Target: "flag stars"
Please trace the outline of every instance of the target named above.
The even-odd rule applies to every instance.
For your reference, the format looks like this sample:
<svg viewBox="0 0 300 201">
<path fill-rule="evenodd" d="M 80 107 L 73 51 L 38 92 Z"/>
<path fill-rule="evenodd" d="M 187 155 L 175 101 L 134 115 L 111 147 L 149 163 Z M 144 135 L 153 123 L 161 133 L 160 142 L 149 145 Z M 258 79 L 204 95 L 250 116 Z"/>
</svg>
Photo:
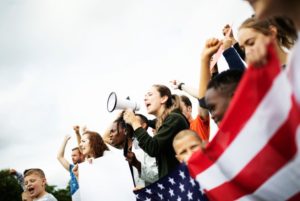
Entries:
<svg viewBox="0 0 300 201">
<path fill-rule="evenodd" d="M 190 182 L 194 188 L 195 184 L 196 186 L 195 181 L 194 179 L 190 177 Z"/>
<path fill-rule="evenodd" d="M 160 189 L 161 190 L 165 189 L 163 185 L 159 183 L 157 184 Z"/>
<path fill-rule="evenodd" d="M 144 201 L 151 201 L 151 199 L 147 197 L 146 196 L 146 200 Z"/>
<path fill-rule="evenodd" d="M 179 171 L 179 175 L 180 175 L 182 179 L 186 179 L 184 178 L 186 177 L 183 171 Z"/>
<path fill-rule="evenodd" d="M 168 181 L 173 185 L 175 185 L 175 183 L 174 179 L 170 177 Z"/>
<path fill-rule="evenodd" d="M 179 195 L 176 201 L 182 201 L 181 197 Z"/>
<path fill-rule="evenodd" d="M 185 191 L 184 185 L 180 183 L 179 186 L 179 187 L 182 193 L 183 192 Z"/>
<path fill-rule="evenodd" d="M 163 199 L 163 195 L 159 193 L 157 194 L 162 201 Z"/>
<path fill-rule="evenodd" d="M 187 197 L 188 195 L 188 200 L 193 200 L 193 193 L 189 191 L 188 192 Z"/>
<path fill-rule="evenodd" d="M 170 187 L 169 192 L 170 196 L 173 197 L 174 196 L 174 192 Z"/>
<path fill-rule="evenodd" d="M 148 194 L 152 194 L 151 189 L 146 189 L 146 191 Z"/>
</svg>

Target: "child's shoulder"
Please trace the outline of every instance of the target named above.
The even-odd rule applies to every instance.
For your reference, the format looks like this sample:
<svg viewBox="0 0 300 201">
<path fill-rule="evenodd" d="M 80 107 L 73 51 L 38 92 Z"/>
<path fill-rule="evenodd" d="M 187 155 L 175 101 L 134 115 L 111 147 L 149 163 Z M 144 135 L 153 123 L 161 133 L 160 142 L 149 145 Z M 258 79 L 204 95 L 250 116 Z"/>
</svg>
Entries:
<svg viewBox="0 0 300 201">
<path fill-rule="evenodd" d="M 52 194 L 48 193 L 45 194 L 45 195 L 40 198 L 33 200 L 36 201 L 57 201 L 57 200 Z"/>
</svg>

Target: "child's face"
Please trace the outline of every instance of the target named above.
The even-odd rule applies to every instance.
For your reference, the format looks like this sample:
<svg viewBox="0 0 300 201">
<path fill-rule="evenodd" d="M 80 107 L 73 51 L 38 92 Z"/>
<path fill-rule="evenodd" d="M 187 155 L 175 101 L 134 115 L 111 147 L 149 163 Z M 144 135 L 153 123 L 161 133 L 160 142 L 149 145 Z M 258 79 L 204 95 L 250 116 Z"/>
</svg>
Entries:
<svg viewBox="0 0 300 201">
<path fill-rule="evenodd" d="M 46 179 L 44 178 L 42 178 L 38 175 L 33 173 L 29 175 L 24 178 L 24 183 L 26 191 L 28 191 L 31 198 L 40 198 L 38 197 L 42 196 L 45 191 Z"/>
<path fill-rule="evenodd" d="M 89 134 L 86 134 L 82 135 L 81 141 L 80 145 L 79 145 L 82 151 L 82 153 L 85 157 L 86 156 L 90 154 L 92 150 L 91 149 L 89 137 Z"/>
<path fill-rule="evenodd" d="M 174 149 L 176 153 L 176 158 L 181 162 L 187 162 L 193 153 L 201 148 L 201 142 L 199 139 L 192 135 L 188 135 L 181 138 L 174 142 Z"/>
<path fill-rule="evenodd" d="M 205 100 L 207 107 L 211 114 L 211 117 L 218 126 L 222 119 L 227 109 L 231 99 L 231 96 L 227 94 L 227 95 L 220 92 L 220 90 L 213 88 L 211 88 L 207 90 L 205 96 Z"/>
</svg>

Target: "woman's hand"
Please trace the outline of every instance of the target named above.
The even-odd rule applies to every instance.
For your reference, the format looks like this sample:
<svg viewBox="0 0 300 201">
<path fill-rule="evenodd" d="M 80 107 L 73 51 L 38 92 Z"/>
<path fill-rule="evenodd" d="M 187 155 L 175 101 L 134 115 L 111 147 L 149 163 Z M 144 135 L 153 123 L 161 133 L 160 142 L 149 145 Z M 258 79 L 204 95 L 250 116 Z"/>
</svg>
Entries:
<svg viewBox="0 0 300 201">
<path fill-rule="evenodd" d="M 132 126 L 134 130 L 135 130 L 140 127 L 141 127 L 141 124 L 139 120 L 135 115 L 133 111 L 130 109 L 126 109 L 123 115 L 123 117 L 124 121 Z"/>
</svg>

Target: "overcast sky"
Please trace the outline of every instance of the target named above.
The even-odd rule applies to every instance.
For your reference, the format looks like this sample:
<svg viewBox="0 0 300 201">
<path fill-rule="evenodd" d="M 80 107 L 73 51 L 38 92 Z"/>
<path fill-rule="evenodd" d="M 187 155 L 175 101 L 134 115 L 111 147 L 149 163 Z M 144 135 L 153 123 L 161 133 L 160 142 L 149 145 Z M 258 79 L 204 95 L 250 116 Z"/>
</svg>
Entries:
<svg viewBox="0 0 300 201">
<path fill-rule="evenodd" d="M 246 1 L 238 0 L 148 0 L 102 0 L 1 0 L 0 5 L 0 164 L 0 169 L 9 168 L 14 168 L 22 172 L 25 168 L 38 167 L 44 169 L 49 183 L 62 188 L 66 187 L 69 178 L 68 174 L 59 163 L 56 158 L 57 152 L 66 133 L 74 136 L 72 126 L 77 124 L 81 126 L 86 125 L 90 130 L 94 130 L 102 134 L 116 113 L 108 113 L 106 109 L 107 97 L 111 91 L 116 91 L 120 97 L 129 96 L 141 104 L 141 113 L 146 114 L 143 102 L 143 98 L 146 91 L 153 83 L 166 84 L 172 79 L 178 79 L 197 88 L 199 80 L 199 57 L 205 40 L 210 37 L 222 37 L 222 29 L 225 24 L 232 24 L 235 32 L 241 22 L 253 13 Z M 70 159 L 71 148 L 77 145 L 72 138 L 66 149 L 66 157 Z"/>
</svg>

